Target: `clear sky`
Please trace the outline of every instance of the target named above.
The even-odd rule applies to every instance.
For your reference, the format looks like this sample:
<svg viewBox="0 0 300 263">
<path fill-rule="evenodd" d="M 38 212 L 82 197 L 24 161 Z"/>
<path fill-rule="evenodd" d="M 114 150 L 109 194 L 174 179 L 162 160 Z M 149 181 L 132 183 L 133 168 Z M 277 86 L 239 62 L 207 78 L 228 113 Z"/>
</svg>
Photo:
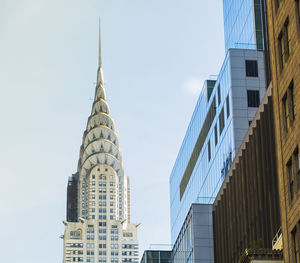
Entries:
<svg viewBox="0 0 300 263">
<path fill-rule="evenodd" d="M 59 236 L 63 234 L 64 228 L 62 221 L 65 217 L 67 179 L 76 169 L 82 137 L 91 108 L 94 94 L 98 57 L 98 20 L 101 15 L 102 37 L 102 58 L 107 98 L 119 137 L 123 156 L 125 172 L 131 178 L 131 222 L 142 222 L 139 228 L 140 251 L 149 248 L 149 244 L 168 244 L 170 240 L 169 219 L 169 177 L 204 79 L 213 74 L 218 74 L 224 57 L 222 0 L 49 0 L 0 0 L 0 128 L 1 186 L 0 197 L 1 215 L 0 220 L 1 226 L 0 239 L 1 263 L 48 263 L 61 262 L 63 245 Z"/>
</svg>

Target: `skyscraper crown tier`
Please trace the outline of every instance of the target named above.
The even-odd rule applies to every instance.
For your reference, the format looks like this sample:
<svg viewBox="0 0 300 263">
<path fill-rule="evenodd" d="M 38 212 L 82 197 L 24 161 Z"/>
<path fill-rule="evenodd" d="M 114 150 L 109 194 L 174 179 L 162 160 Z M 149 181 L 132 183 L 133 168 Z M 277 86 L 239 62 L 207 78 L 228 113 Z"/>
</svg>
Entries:
<svg viewBox="0 0 300 263">
<path fill-rule="evenodd" d="M 109 114 L 109 108 L 105 98 L 105 94 L 101 64 L 100 61 L 98 72 L 97 83 L 94 101 L 92 108 L 91 114 L 88 119 L 87 126 L 83 136 L 82 145 L 80 151 L 80 156 L 78 164 L 78 170 L 80 177 L 86 177 L 92 168 L 99 164 L 104 164 L 112 167 L 119 176 L 123 176 L 123 168 L 120 148 L 119 147 L 118 137 L 115 131 L 114 123 Z"/>
</svg>

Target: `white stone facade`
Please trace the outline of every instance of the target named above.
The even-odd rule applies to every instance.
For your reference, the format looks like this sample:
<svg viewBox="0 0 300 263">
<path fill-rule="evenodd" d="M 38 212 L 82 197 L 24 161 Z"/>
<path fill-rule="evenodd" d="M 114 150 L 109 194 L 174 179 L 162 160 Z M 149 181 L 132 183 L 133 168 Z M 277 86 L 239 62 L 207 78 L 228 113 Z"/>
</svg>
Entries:
<svg viewBox="0 0 300 263">
<path fill-rule="evenodd" d="M 106 100 L 103 79 L 101 60 L 101 52 L 99 49 L 99 64 L 97 82 L 94 101 L 90 117 L 88 118 L 87 127 L 84 133 L 83 138 L 78 165 L 77 200 L 77 212 L 78 218 L 77 222 L 72 222 L 64 221 L 65 227 L 65 231 L 62 237 L 64 241 L 64 249 L 63 262 L 101 262 L 114 263 L 129 262 L 138 263 L 138 251 L 137 230 L 138 224 L 130 224 L 130 196 L 129 179 L 124 173 L 121 152 L 119 146 L 118 137 L 115 131 L 114 123 L 109 114 L 109 109 Z"/>
</svg>

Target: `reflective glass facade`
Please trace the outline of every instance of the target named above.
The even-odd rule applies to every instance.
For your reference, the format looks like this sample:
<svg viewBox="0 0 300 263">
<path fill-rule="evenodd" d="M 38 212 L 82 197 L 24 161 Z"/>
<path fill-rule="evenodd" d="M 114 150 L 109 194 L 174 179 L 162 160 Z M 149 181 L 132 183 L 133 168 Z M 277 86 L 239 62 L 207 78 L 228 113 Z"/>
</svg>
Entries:
<svg viewBox="0 0 300 263">
<path fill-rule="evenodd" d="M 256 49 L 263 50 L 263 36 L 262 13 L 261 0 L 223 0 L 224 33 L 225 39 L 225 52 L 227 53 L 228 49 L 231 48 Z"/>
<path fill-rule="evenodd" d="M 263 53 L 261 51 L 249 50 L 231 49 L 227 54 L 219 75 L 212 90 L 209 87 L 208 82 L 205 83 L 197 103 L 174 166 L 170 178 L 170 199 L 171 221 L 171 242 L 174 244 L 187 214 L 192 203 L 212 204 L 226 175 L 232 161 L 248 129 L 249 125 L 257 109 L 256 107 L 248 107 L 247 94 L 247 90 L 254 90 L 258 92 L 261 101 L 265 92 L 265 82 Z M 257 61 L 258 77 L 250 77 L 246 76 L 246 61 Z"/>
<path fill-rule="evenodd" d="M 192 204 L 190 209 L 183 224 L 179 234 L 173 248 L 172 254 L 173 262 L 178 263 L 205 263 L 214 263 L 213 236 L 213 220 L 212 215 L 213 207 L 212 205 L 196 204 Z"/>
</svg>

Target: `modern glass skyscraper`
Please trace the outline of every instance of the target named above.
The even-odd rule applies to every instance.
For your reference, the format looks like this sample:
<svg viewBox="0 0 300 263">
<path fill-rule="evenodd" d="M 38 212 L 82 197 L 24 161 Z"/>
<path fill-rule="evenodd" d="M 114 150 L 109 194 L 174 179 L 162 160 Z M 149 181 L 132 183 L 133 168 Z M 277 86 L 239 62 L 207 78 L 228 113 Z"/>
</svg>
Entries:
<svg viewBox="0 0 300 263">
<path fill-rule="evenodd" d="M 226 56 L 219 74 L 216 80 L 207 80 L 201 92 L 184 139 L 179 152 L 170 177 L 171 240 L 178 248 L 178 234 L 182 232 L 182 227 L 192 203 L 212 204 L 224 180 L 237 151 L 264 95 L 266 90 L 264 63 L 263 40 L 262 11 L 261 0 L 223 0 L 225 47 Z"/>
<path fill-rule="evenodd" d="M 113 263 L 130 262 L 138 263 L 138 251 L 137 230 L 138 224 L 130 224 L 130 202 L 129 179 L 124 173 L 122 158 L 120 150 L 118 137 L 115 131 L 115 126 L 113 121 L 109 114 L 109 110 L 105 94 L 102 69 L 100 44 L 99 40 L 99 63 L 95 96 L 91 111 L 83 137 L 77 171 L 68 181 L 67 220 L 63 222 L 65 225 L 65 231 L 62 237 L 64 241 L 64 251 L 63 262 L 109 262 Z"/>
</svg>

